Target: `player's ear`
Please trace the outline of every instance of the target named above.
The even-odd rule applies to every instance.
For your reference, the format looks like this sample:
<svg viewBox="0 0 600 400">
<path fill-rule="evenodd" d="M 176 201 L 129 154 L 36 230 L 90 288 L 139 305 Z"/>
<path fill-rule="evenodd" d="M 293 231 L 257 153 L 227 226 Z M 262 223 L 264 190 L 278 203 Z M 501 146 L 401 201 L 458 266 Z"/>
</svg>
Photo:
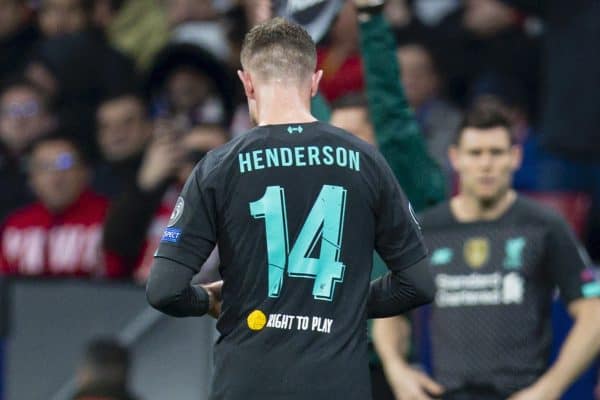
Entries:
<svg viewBox="0 0 600 400">
<path fill-rule="evenodd" d="M 513 171 L 515 171 L 519 169 L 521 165 L 523 156 L 522 147 L 516 144 L 511 146 L 511 166 Z"/>
<path fill-rule="evenodd" d="M 312 74 L 311 81 L 311 96 L 316 96 L 317 92 L 318 94 L 319 84 L 323 75 L 323 70 L 317 70 L 316 72 Z"/>
<path fill-rule="evenodd" d="M 248 72 L 241 70 L 237 70 L 237 74 L 244 88 L 245 95 L 250 99 L 254 99 L 255 95 L 254 88 L 250 74 Z"/>
<path fill-rule="evenodd" d="M 454 171 L 458 171 L 459 169 L 459 161 L 458 148 L 456 144 L 452 144 L 448 149 L 448 157 Z"/>
</svg>

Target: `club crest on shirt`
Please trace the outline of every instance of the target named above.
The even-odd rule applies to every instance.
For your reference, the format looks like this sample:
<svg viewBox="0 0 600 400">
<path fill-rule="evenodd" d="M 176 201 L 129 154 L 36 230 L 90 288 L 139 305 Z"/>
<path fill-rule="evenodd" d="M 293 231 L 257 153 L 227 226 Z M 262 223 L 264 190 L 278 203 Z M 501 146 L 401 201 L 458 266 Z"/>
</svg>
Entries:
<svg viewBox="0 0 600 400">
<path fill-rule="evenodd" d="M 504 267 L 508 269 L 521 269 L 523 262 L 523 251 L 525 247 L 526 243 L 526 239 L 521 236 L 520 237 L 512 238 L 507 240 L 505 246 L 505 258 L 503 264 Z"/>
<path fill-rule="evenodd" d="M 184 207 L 184 200 L 180 195 L 177 200 L 168 222 L 167 227 L 171 227 L 175 225 L 178 221 L 183 213 Z"/>
<path fill-rule="evenodd" d="M 479 269 L 489 260 L 490 244 L 488 238 L 478 237 L 474 237 L 476 238 L 471 238 L 466 241 L 463 248 L 463 252 L 466 263 L 473 269 Z"/>
</svg>

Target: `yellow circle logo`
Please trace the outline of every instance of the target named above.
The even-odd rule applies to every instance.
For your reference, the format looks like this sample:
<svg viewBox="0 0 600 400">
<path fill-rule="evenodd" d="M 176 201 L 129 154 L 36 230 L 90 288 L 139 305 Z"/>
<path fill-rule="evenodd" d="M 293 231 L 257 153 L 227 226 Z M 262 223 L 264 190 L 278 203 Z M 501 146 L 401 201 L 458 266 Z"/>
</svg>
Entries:
<svg viewBox="0 0 600 400">
<path fill-rule="evenodd" d="M 249 314 L 247 318 L 247 323 L 250 330 L 257 331 L 261 330 L 265 327 L 267 320 L 266 315 L 260 310 L 254 310 Z"/>
</svg>

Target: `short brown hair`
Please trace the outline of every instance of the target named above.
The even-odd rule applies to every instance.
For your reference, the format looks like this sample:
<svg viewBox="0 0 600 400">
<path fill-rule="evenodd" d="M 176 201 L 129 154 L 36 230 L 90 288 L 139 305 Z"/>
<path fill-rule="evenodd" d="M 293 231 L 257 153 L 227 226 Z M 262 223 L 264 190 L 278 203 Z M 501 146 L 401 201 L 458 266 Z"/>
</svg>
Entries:
<svg viewBox="0 0 600 400">
<path fill-rule="evenodd" d="M 466 113 L 454 137 L 453 144 L 457 145 L 459 144 L 465 129 L 470 128 L 482 129 L 483 130 L 501 127 L 506 129 L 510 139 L 511 144 L 516 144 L 516 139 L 513 130 L 513 125 L 508 111 L 506 107 L 502 102 L 495 98 L 490 96 L 485 96 L 478 100 Z"/>
<path fill-rule="evenodd" d="M 316 46 L 312 39 L 305 29 L 296 23 L 290 22 L 280 17 L 277 17 L 254 27 L 245 36 L 241 52 L 241 62 L 244 69 L 252 70 L 265 79 L 276 78 L 306 79 L 316 69 Z"/>
</svg>

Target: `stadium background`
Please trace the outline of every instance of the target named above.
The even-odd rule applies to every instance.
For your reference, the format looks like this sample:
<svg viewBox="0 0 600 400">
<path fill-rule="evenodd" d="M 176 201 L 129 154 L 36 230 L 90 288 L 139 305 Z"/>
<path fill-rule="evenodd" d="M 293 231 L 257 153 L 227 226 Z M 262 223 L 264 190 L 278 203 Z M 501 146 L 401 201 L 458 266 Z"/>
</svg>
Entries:
<svg viewBox="0 0 600 400">
<path fill-rule="evenodd" d="M 191 165 L 210 149 L 250 128 L 244 99 L 234 73 L 239 64 L 239 46 L 245 30 L 269 14 L 269 0 L 0 0 L 0 217 L 3 221 L 1 260 L 3 272 L 1 321 L 2 325 L 1 392 L 4 399 L 70 398 L 75 388 L 74 374 L 88 340 L 100 336 L 114 336 L 132 350 L 132 389 L 143 399 L 160 399 L 177 390 L 174 398 L 187 399 L 206 392 L 210 366 L 209 348 L 215 332 L 210 320 L 174 321 L 147 309 L 142 291 L 151 254 L 174 203 L 174 196 Z M 464 109 L 482 97 L 494 97 L 508 105 L 526 157 L 514 183 L 519 191 L 559 210 L 570 222 L 597 264 L 600 257 L 600 54 L 600 2 L 588 0 L 574 2 L 511 0 L 389 0 L 384 11 L 397 36 L 403 85 L 431 153 L 445 171 L 450 193 L 457 185 L 444 154 Z M 33 175 L 52 187 L 51 173 L 60 174 L 80 161 L 56 159 L 50 165 L 34 169 L 28 149 L 41 137 L 57 134 L 71 138 L 81 149 L 90 175 L 82 182 L 59 181 L 67 188 L 81 184 L 108 199 L 100 216 L 85 216 L 87 227 L 96 229 L 98 266 L 57 265 L 41 270 L 9 265 L 6 243 L 26 241 L 16 230 L 42 226 L 48 231 L 66 224 L 54 218 L 50 223 L 22 218 L 18 210 L 37 199 L 28 182 Z M 349 101 L 364 88 L 354 8 L 345 6 L 333 23 L 317 21 L 315 31 L 326 31 L 319 45 L 319 65 L 325 72 L 321 94 L 333 106 Z M 576 400 L 598 399 L 596 366 L 564 398 Z M 81 259 L 82 246 L 63 240 L 56 250 L 67 260 Z M 560 303 L 555 303 L 555 342 L 570 324 Z M 208 265 L 200 281 L 214 278 L 214 266 Z M 85 214 L 91 204 L 77 204 Z M 287 5 L 277 1 L 280 11 Z M 420 353 L 427 355 L 426 343 Z"/>
</svg>

